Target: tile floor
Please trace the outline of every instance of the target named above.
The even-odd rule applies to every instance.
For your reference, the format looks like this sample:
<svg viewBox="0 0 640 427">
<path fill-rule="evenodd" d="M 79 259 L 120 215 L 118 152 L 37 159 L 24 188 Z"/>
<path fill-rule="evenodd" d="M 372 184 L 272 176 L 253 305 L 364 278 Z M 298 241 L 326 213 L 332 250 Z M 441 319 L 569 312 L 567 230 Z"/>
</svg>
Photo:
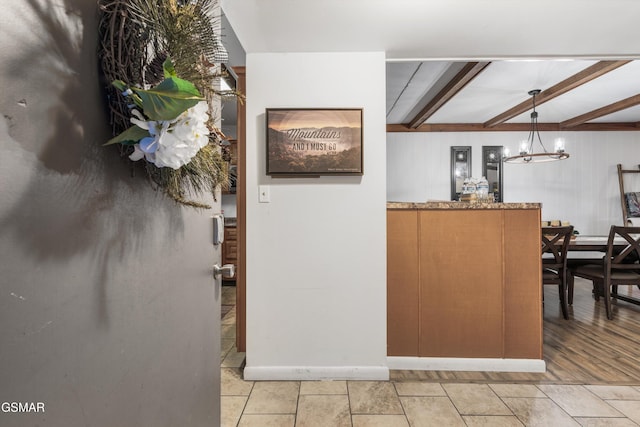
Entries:
<svg viewBox="0 0 640 427">
<path fill-rule="evenodd" d="M 494 384 L 382 381 L 273 381 L 255 382 L 242 380 L 243 353 L 237 352 L 234 346 L 235 336 L 235 307 L 222 319 L 222 352 L 221 375 L 222 427 L 278 427 L 311 426 L 328 427 L 351 426 L 355 427 L 442 426 L 640 426 L 640 386 Z M 223 287 L 223 301 L 234 299 L 235 287 Z"/>
</svg>

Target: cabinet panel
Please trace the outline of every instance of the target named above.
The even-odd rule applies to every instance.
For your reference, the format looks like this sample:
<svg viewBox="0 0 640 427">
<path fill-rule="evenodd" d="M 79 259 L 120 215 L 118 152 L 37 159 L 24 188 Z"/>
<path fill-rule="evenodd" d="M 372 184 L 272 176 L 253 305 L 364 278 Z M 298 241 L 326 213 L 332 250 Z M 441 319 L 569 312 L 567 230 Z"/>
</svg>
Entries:
<svg viewBox="0 0 640 427">
<path fill-rule="evenodd" d="M 234 241 L 234 243 L 237 239 L 237 229 L 236 227 L 226 226 L 225 229 L 225 241 Z"/>
<path fill-rule="evenodd" d="M 225 226 L 224 231 L 224 241 L 222 245 L 222 264 L 234 264 L 237 268 L 238 252 L 237 227 Z M 226 280 L 235 280 L 235 275 L 234 277 Z"/>
<path fill-rule="evenodd" d="M 505 358 L 523 358 L 542 359 L 543 337 L 542 308 L 541 262 L 540 247 L 541 243 L 540 230 L 540 210 L 512 210 L 505 213 Z"/>
<path fill-rule="evenodd" d="M 419 272 L 418 249 L 418 214 L 416 210 L 410 211 L 388 211 L 387 216 L 387 338 L 388 346 L 387 355 L 392 356 L 418 356 L 419 327 L 420 323 L 419 314 L 419 283 L 418 276 Z"/>
<path fill-rule="evenodd" d="M 421 326 L 419 355 L 423 357 L 503 357 L 503 339 L 502 210 L 426 210 L 420 212 L 420 322 Z"/>
</svg>

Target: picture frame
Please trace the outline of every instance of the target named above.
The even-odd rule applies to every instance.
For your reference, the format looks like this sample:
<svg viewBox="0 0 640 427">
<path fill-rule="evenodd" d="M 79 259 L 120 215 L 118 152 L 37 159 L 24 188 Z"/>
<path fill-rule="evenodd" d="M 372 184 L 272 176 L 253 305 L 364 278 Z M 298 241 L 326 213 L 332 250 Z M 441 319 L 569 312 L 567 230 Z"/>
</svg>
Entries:
<svg viewBox="0 0 640 427">
<path fill-rule="evenodd" d="M 493 196 L 495 202 L 503 202 L 503 186 L 504 174 L 502 157 L 504 150 L 503 146 L 482 146 L 482 154 L 483 158 L 482 163 L 482 175 L 487 179 L 489 186 L 489 194 Z"/>
<path fill-rule="evenodd" d="M 471 146 L 452 146 L 450 151 L 451 171 L 451 200 L 455 201 L 459 200 L 463 190 L 463 183 L 465 179 L 471 177 L 471 155 L 472 153 Z"/>
<path fill-rule="evenodd" d="M 266 113 L 266 174 L 273 177 L 302 177 L 330 175 L 363 175 L 363 108 L 267 108 Z"/>
</svg>

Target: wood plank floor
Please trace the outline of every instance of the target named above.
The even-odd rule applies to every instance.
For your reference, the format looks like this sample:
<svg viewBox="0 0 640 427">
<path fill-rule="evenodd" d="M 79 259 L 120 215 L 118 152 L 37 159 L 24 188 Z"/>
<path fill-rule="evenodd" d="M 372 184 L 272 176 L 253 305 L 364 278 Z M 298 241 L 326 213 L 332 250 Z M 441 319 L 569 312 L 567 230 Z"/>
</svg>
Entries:
<svg viewBox="0 0 640 427">
<path fill-rule="evenodd" d="M 576 277 L 574 300 L 573 306 L 569 308 L 570 318 L 566 321 L 562 316 L 559 306 L 557 288 L 553 286 L 545 286 L 544 323 L 544 348 L 543 352 L 547 367 L 547 373 L 507 373 L 391 370 L 391 380 L 398 381 L 471 382 L 509 382 L 547 384 L 579 384 L 640 385 L 640 307 L 622 301 L 614 302 L 613 307 L 614 320 L 607 320 L 602 298 L 597 302 L 592 298 L 591 282 Z M 636 287 L 620 286 L 618 292 L 640 298 L 640 290 Z"/>
</svg>

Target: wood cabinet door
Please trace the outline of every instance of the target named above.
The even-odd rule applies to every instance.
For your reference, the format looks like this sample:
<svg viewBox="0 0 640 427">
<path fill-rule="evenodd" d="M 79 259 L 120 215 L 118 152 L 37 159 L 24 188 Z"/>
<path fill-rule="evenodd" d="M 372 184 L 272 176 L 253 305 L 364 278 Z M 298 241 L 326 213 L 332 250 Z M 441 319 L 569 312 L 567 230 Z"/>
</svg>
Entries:
<svg viewBox="0 0 640 427">
<path fill-rule="evenodd" d="M 505 267 L 505 358 L 519 358 L 542 359 L 543 339 L 542 304 L 541 263 L 540 210 L 510 210 L 505 212 L 505 240 L 504 245 Z"/>
<path fill-rule="evenodd" d="M 225 235 L 223 245 L 222 256 L 222 260 L 223 264 L 232 264 L 238 267 L 238 252 L 237 227 L 231 227 L 227 226 L 224 230 Z M 237 279 L 235 276 L 227 280 L 233 281 Z"/>
<path fill-rule="evenodd" d="M 454 357 L 503 358 L 503 268 L 502 264 L 503 214 L 502 210 L 420 210 L 420 252 L 419 256 L 420 272 L 420 340 L 419 357 Z"/>
<path fill-rule="evenodd" d="M 387 348 L 387 356 L 418 356 L 418 344 L 420 320 L 419 315 L 419 287 L 418 238 L 418 214 L 416 210 L 389 210 L 387 214 Z"/>
</svg>

